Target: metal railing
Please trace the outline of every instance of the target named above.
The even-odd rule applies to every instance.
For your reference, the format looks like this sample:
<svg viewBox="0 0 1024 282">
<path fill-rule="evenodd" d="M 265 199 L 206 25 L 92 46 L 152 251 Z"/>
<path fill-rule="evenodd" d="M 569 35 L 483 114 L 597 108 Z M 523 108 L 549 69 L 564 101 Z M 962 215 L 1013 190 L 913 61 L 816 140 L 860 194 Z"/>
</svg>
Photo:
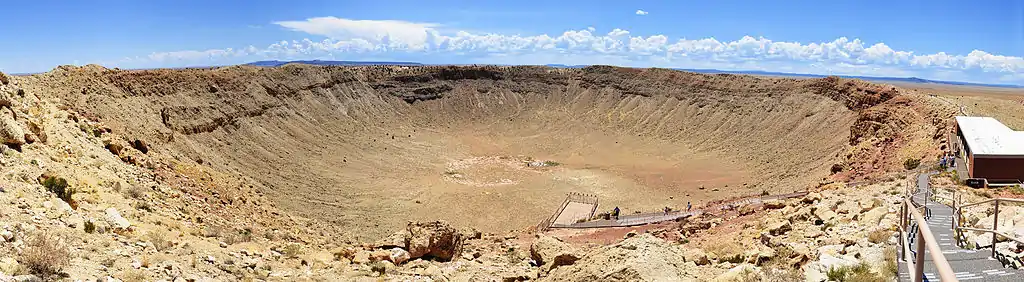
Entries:
<svg viewBox="0 0 1024 282">
<path fill-rule="evenodd" d="M 907 263 L 913 282 L 921 282 L 924 278 L 924 263 L 926 247 L 936 268 L 941 281 L 958 281 L 951 267 L 943 254 L 926 221 L 925 217 L 919 209 L 924 209 L 924 214 L 928 213 L 926 195 L 924 204 L 919 204 L 914 201 L 914 196 L 923 194 L 927 195 L 930 191 L 923 191 L 916 193 L 917 185 L 908 185 L 908 190 L 900 206 L 900 219 L 899 226 L 903 257 Z M 915 250 L 910 250 L 911 244 L 909 238 L 911 233 L 915 234 L 916 239 L 912 241 L 915 246 Z M 918 178 L 914 177 L 912 181 Z"/>
<path fill-rule="evenodd" d="M 548 230 L 555 221 L 562 213 L 569 203 L 574 202 L 588 204 L 592 204 L 593 206 L 589 214 L 586 218 L 592 218 L 596 212 L 599 199 L 596 195 L 586 194 L 584 193 L 570 192 L 560 205 L 558 209 L 549 217 L 541 221 L 537 226 L 537 231 L 542 232 Z M 574 215 L 574 217 L 578 217 L 578 215 Z"/>
<path fill-rule="evenodd" d="M 954 231 L 954 235 L 959 245 L 962 237 L 964 239 L 963 232 L 966 231 L 983 232 L 992 234 L 992 243 L 991 250 L 993 259 L 997 257 L 996 244 L 1000 236 L 1024 245 L 1024 239 L 1020 239 L 998 231 L 999 213 L 1000 202 L 1019 203 L 1024 203 L 1023 199 L 1003 198 L 994 198 L 975 203 L 967 204 L 959 204 L 954 199 L 953 203 L 954 213 L 953 219 Z M 965 219 L 963 215 L 963 209 L 967 207 L 981 205 L 994 202 L 993 224 L 993 228 L 989 229 L 966 227 L 963 223 Z M 962 201 L 962 196 L 960 200 Z"/>
</svg>

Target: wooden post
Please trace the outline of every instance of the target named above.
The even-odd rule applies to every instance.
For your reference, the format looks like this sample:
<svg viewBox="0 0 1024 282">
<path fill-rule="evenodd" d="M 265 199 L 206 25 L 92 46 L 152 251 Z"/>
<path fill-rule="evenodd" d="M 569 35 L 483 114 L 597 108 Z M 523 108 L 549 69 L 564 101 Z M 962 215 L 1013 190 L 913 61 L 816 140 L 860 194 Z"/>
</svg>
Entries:
<svg viewBox="0 0 1024 282">
<path fill-rule="evenodd" d="M 900 209 L 899 219 L 900 233 L 899 232 L 900 238 L 899 242 L 900 244 L 900 253 L 902 253 L 901 259 L 906 260 L 906 247 L 904 244 L 905 240 L 903 240 L 905 235 L 906 237 L 907 235 L 905 231 L 906 230 L 905 221 L 905 215 L 906 203 L 905 201 L 901 204 Z"/>
<path fill-rule="evenodd" d="M 996 243 L 998 228 L 999 203 L 998 197 L 995 201 L 995 212 L 993 226 L 993 231 L 997 231 L 992 233 L 992 257 L 996 259 Z"/>
<path fill-rule="evenodd" d="M 915 273 L 914 280 L 917 282 L 921 282 L 923 279 L 924 262 L 925 256 L 924 257 L 925 248 L 925 244 L 923 236 L 923 232 L 919 229 L 917 232 L 917 237 L 915 241 L 916 245 L 916 254 Z"/>
<path fill-rule="evenodd" d="M 956 223 L 959 218 L 959 215 L 955 212 L 952 219 L 951 217 L 951 228 L 953 228 L 954 234 L 955 236 L 956 232 Z M 951 199 L 952 203 L 953 211 L 957 211 L 956 194 L 956 189 L 955 187 L 952 191 L 952 195 Z"/>
</svg>

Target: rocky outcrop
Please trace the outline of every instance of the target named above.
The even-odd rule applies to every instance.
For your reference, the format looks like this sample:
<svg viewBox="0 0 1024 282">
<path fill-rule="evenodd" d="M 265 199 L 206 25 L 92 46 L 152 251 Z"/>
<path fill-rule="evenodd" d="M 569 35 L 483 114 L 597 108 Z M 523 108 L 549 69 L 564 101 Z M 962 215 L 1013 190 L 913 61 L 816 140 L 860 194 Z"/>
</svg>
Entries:
<svg viewBox="0 0 1024 282">
<path fill-rule="evenodd" d="M 541 236 L 534 241 L 530 248 L 530 254 L 532 259 L 542 266 L 542 271 L 548 271 L 560 266 L 571 265 L 583 256 L 580 252 L 568 244 L 557 239 L 558 238 L 547 236 Z"/>
<path fill-rule="evenodd" d="M 0 141 L 3 144 L 13 148 L 18 148 L 26 142 L 24 132 L 17 121 L 15 120 L 15 116 L 11 109 L 6 107 L 0 107 Z"/>
<path fill-rule="evenodd" d="M 560 267 L 551 272 L 550 280 L 559 281 L 684 281 L 697 279 L 694 270 L 697 264 L 687 263 L 681 248 L 649 234 L 645 233 L 612 245 L 603 247 L 593 252 L 570 266 Z"/>
</svg>

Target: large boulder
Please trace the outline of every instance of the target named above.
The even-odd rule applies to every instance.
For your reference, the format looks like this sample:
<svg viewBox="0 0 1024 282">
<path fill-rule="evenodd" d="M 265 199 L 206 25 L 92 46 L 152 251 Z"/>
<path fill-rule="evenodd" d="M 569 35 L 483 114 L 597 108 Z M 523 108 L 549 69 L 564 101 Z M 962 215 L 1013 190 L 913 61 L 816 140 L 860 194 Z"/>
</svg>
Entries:
<svg viewBox="0 0 1024 282">
<path fill-rule="evenodd" d="M 568 244 L 550 236 L 540 236 L 531 246 L 530 250 L 531 258 L 542 265 L 542 271 L 548 271 L 560 266 L 571 265 L 584 256 L 580 252 Z"/>
<path fill-rule="evenodd" d="M 710 263 L 710 261 L 706 253 L 702 249 L 696 248 L 686 249 L 683 254 L 685 261 L 689 262 L 693 262 L 697 265 L 706 265 Z"/>
<path fill-rule="evenodd" d="M 784 234 L 792 229 L 790 222 L 786 220 L 773 219 L 766 223 L 764 231 L 769 233 L 771 235 L 776 236 Z"/>
<path fill-rule="evenodd" d="M 411 259 L 424 257 L 431 258 L 441 261 L 448 261 L 458 257 L 461 253 L 464 241 L 463 235 L 455 228 L 445 221 L 435 221 L 431 222 L 409 222 L 406 229 L 406 249 L 410 254 Z"/>
<path fill-rule="evenodd" d="M 786 201 L 782 199 L 771 199 L 770 200 L 766 200 L 763 204 L 766 209 L 778 209 L 786 207 L 787 205 Z"/>
<path fill-rule="evenodd" d="M 25 134 L 16 120 L 13 112 L 10 108 L 4 107 L 0 107 L 0 143 L 13 147 L 19 147 L 25 143 Z"/>
<path fill-rule="evenodd" d="M 833 211 L 827 207 L 822 206 L 817 208 L 816 208 L 813 213 L 815 217 L 825 223 L 833 221 L 838 215 Z"/>
<path fill-rule="evenodd" d="M 803 203 L 810 204 L 820 201 L 822 198 L 821 194 L 817 192 L 811 192 L 804 196 L 802 200 Z"/>
<path fill-rule="evenodd" d="M 883 217 L 888 213 L 888 209 L 885 207 L 876 207 L 865 213 L 861 219 L 863 223 L 869 226 L 874 226 L 878 225 Z"/>
<path fill-rule="evenodd" d="M 553 270 L 549 278 L 553 281 L 697 281 L 697 265 L 685 261 L 682 249 L 675 245 L 649 234 L 645 233 L 625 240 L 617 244 L 606 246 L 592 252 L 572 265 L 560 267 Z"/>
</svg>

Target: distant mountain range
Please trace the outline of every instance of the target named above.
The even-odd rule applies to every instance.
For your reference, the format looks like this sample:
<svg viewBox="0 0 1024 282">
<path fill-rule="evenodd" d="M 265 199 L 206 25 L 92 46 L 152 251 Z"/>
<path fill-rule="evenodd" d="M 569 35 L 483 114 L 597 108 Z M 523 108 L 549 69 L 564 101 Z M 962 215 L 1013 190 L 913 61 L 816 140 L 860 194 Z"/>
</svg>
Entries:
<svg viewBox="0 0 1024 282">
<path fill-rule="evenodd" d="M 933 80 L 915 77 L 885 77 L 863 76 L 841 75 L 835 75 L 840 77 L 860 79 L 868 81 L 885 82 L 900 82 L 915 83 L 972 86 L 999 87 L 1006 88 L 1024 88 L 1024 85 L 975 83 L 951 81 Z M 672 68 L 675 70 L 711 74 L 716 74 L 720 73 L 729 74 L 759 75 L 766 76 L 798 77 L 809 78 L 820 78 L 827 77 L 830 75 L 807 74 L 778 72 L 758 71 L 753 70 L 747 71 L 734 71 L 711 69 L 696 69 Z M 587 65 L 573 65 L 549 64 L 545 66 L 560 68 L 582 68 Z"/>
</svg>

